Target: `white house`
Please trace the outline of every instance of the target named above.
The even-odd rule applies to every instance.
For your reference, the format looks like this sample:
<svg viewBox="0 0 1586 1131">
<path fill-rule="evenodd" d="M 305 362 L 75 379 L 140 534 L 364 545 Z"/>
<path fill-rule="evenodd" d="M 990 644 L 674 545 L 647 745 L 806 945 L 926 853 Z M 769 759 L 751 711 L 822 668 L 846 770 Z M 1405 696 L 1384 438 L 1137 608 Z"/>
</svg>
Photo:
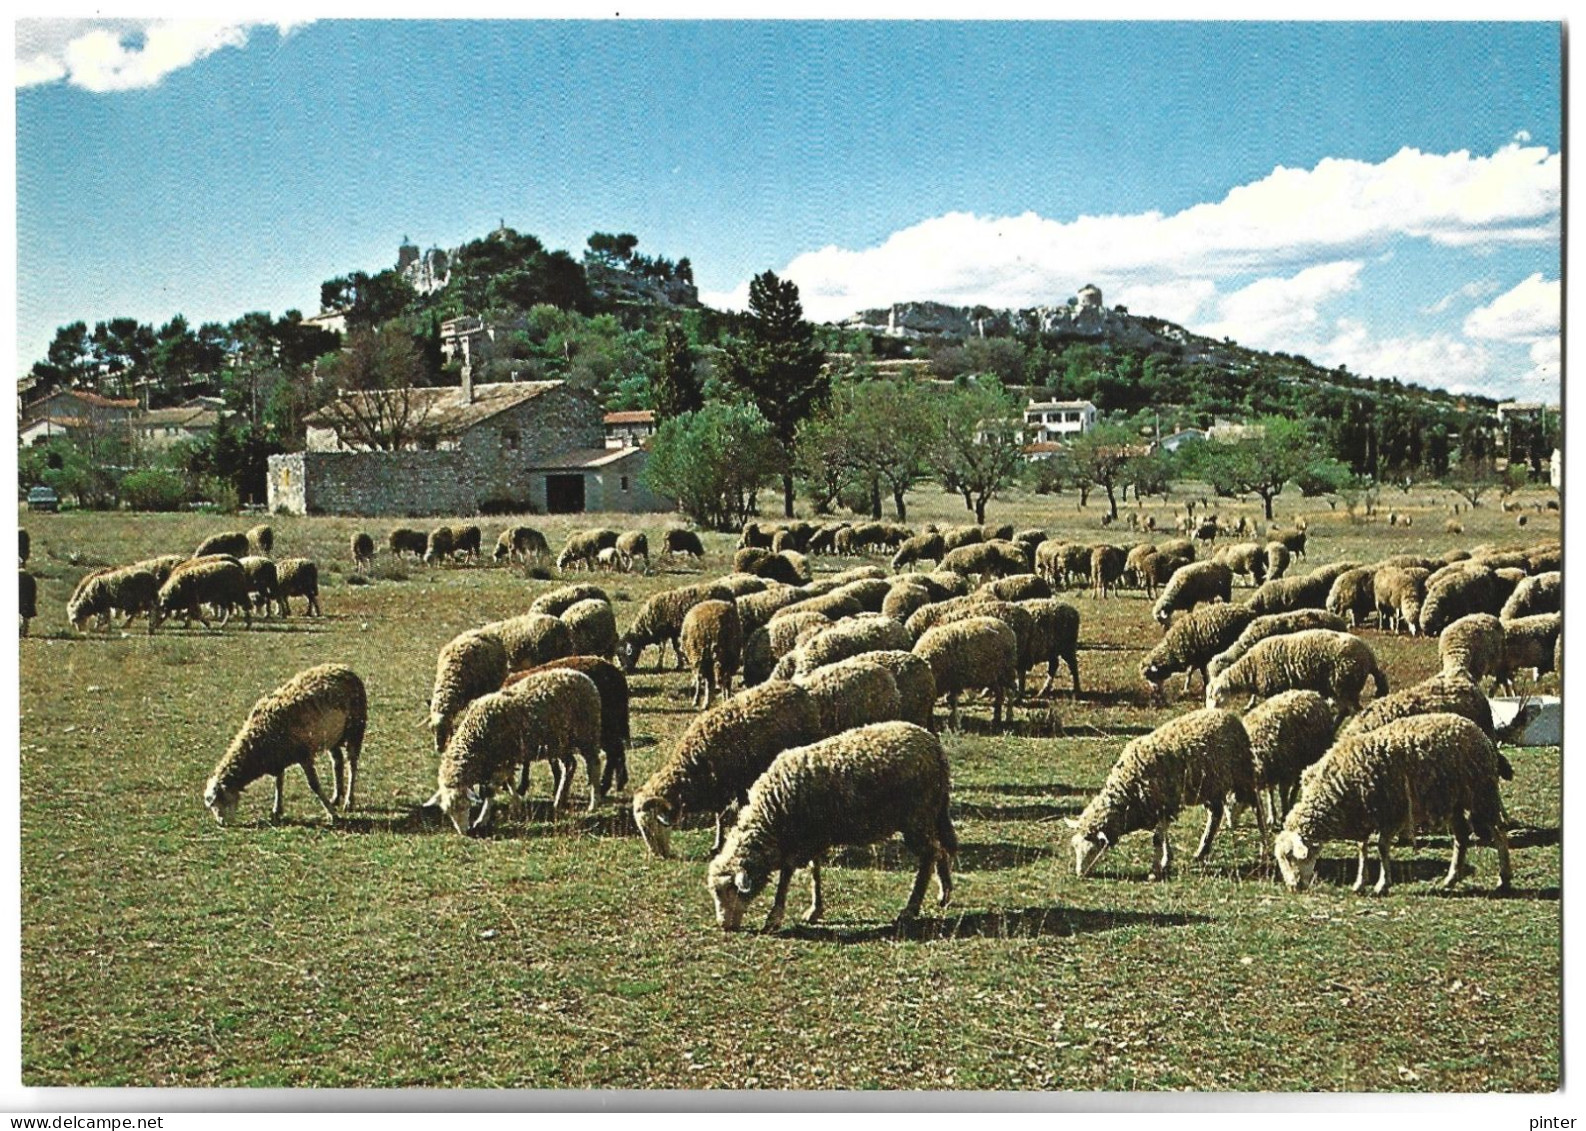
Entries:
<svg viewBox="0 0 1586 1131">
<path fill-rule="evenodd" d="M 1024 412 L 1027 442 L 1032 444 L 1056 442 L 1088 432 L 1096 426 L 1097 408 L 1091 401 L 1065 401 L 1029 402 Z"/>
<path fill-rule="evenodd" d="M 603 421 L 605 432 L 605 448 L 612 449 L 646 446 L 650 438 L 655 435 L 657 428 L 654 412 L 649 410 L 624 410 L 604 413 Z"/>
</svg>

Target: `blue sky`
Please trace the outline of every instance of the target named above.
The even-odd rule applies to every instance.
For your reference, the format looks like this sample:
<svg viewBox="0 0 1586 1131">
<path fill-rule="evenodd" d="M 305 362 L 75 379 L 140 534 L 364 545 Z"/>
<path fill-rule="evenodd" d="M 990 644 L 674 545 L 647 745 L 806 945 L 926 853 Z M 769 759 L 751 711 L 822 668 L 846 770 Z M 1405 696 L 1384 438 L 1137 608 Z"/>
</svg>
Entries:
<svg viewBox="0 0 1586 1131">
<path fill-rule="evenodd" d="M 446 247 L 485 233 L 500 220 L 577 253 L 592 230 L 636 232 L 645 252 L 691 257 L 702 292 L 718 306 L 742 301 L 750 275 L 769 266 L 796 279 L 812 317 L 839 319 L 862 308 L 915 299 L 1016 306 L 1062 302 L 1089 281 L 1133 311 L 1370 374 L 1496 394 L 1558 398 L 1561 44 L 1557 24 L 747 23 L 318 22 L 296 25 L 22 21 L 17 36 L 18 372 L 40 355 L 57 325 L 77 318 L 228 319 L 250 309 L 314 311 L 323 278 L 392 265 L 400 238 Z"/>
</svg>

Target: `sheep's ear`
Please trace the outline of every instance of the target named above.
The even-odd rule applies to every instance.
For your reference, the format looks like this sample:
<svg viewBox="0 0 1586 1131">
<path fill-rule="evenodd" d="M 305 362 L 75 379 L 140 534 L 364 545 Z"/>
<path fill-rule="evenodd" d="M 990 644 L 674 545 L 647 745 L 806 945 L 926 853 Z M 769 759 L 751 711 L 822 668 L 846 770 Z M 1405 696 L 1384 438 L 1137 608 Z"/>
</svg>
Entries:
<svg viewBox="0 0 1586 1131">
<path fill-rule="evenodd" d="M 1310 849 L 1303 841 L 1297 837 L 1293 840 L 1289 851 L 1293 858 L 1297 860 L 1306 860 L 1310 854 Z"/>
<path fill-rule="evenodd" d="M 1094 835 L 1093 840 L 1104 849 L 1110 847 L 1110 839 L 1104 831 L 1098 830 Z"/>
<path fill-rule="evenodd" d="M 1065 817 L 1063 819 L 1066 826 L 1071 829 L 1076 829 L 1079 827 L 1079 823 L 1077 819 L 1070 817 Z"/>
<path fill-rule="evenodd" d="M 439 805 L 441 798 L 441 793 L 438 791 L 419 807 L 426 809 L 436 807 Z"/>
<path fill-rule="evenodd" d="M 735 889 L 741 894 L 746 896 L 750 894 L 751 886 L 749 878 L 745 870 L 740 870 L 735 873 L 734 880 Z"/>
</svg>

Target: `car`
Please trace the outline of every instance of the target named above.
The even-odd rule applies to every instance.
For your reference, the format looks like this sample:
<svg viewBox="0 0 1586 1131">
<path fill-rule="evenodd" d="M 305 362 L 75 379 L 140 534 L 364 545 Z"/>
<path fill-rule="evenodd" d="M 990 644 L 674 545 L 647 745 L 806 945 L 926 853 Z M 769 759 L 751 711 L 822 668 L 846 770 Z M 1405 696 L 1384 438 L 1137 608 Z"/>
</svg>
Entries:
<svg viewBox="0 0 1586 1131">
<path fill-rule="evenodd" d="M 60 502 L 57 492 L 51 487 L 44 485 L 37 485 L 29 490 L 27 498 L 28 509 L 32 511 L 51 512 L 59 512 Z"/>
</svg>

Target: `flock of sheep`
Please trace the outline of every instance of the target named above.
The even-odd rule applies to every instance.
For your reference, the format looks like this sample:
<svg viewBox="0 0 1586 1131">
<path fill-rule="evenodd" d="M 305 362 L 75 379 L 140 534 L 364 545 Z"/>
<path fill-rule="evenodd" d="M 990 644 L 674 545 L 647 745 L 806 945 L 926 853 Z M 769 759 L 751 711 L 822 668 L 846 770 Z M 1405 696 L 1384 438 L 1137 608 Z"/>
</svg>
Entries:
<svg viewBox="0 0 1586 1131">
<path fill-rule="evenodd" d="M 1451 829 L 1456 847 L 1445 885 L 1464 877 L 1469 843 L 1494 844 L 1502 889 L 1511 878 L 1498 781 L 1511 776 L 1481 682 L 1510 686 L 1517 670 L 1549 671 L 1560 663 L 1559 544 L 1328 565 L 1297 575 L 1306 531 L 1230 546 L 1203 560 L 1187 538 L 1150 546 L 1081 546 L 1048 540 L 1043 532 L 973 527 L 915 532 L 886 523 L 831 528 L 799 523 L 744 528 L 731 574 L 652 595 L 620 633 L 608 594 L 591 583 L 544 592 L 524 614 L 466 631 L 440 649 L 428 714 L 438 760 L 432 805 L 463 835 L 487 827 L 499 802 L 513 815 L 524 808 L 532 762 L 549 764 L 555 810 L 567 800 L 578 761 L 584 762 L 591 810 L 627 783 L 628 679 L 650 648 L 692 674 L 697 716 L 630 800 L 641 842 L 656 856 L 671 856 L 670 831 L 693 818 L 716 824 L 708 881 L 721 927 L 739 927 L 748 901 L 778 877 L 767 928 L 780 924 L 793 871 L 810 865 L 815 895 L 807 919 L 823 913 L 819 867 L 832 849 L 902 835 L 919 866 L 904 915 L 914 916 L 933 872 L 945 905 L 957 843 L 950 815 L 949 765 L 938 737 L 935 703 L 945 698 L 952 729 L 965 696 L 987 693 L 994 727 L 1010 725 L 1029 668 L 1045 665 L 1044 696 L 1062 664 L 1078 698 L 1080 612 L 1055 594 L 1076 584 L 1103 598 L 1125 584 L 1157 596 L 1151 613 L 1165 633 L 1140 663 L 1140 676 L 1160 699 L 1172 674 L 1200 675 L 1205 704 L 1128 743 L 1070 837 L 1080 877 L 1125 834 L 1150 829 L 1155 841 L 1151 877 L 1166 877 L 1172 861 L 1167 829 L 1184 807 L 1204 806 L 1209 816 L 1195 857 L 1204 859 L 1230 805 L 1253 809 L 1262 843 L 1291 888 L 1311 883 L 1325 841 L 1352 840 L 1361 854 L 1356 889 L 1366 886 L 1368 843 L 1377 838 L 1380 893 L 1390 886 L 1390 844 L 1425 830 Z M 349 668 L 330 663 L 304 672 L 256 704 L 205 788 L 204 801 L 223 824 L 247 782 L 272 775 L 277 815 L 284 770 L 297 763 L 329 816 L 350 807 L 368 708 L 363 684 Z M 1368 643 L 1349 630 L 1372 618 L 1384 629 L 1439 637 L 1441 672 L 1393 693 Z M 559 564 L 593 566 L 605 550 L 647 557 L 646 538 L 604 530 L 573 533 Z M 858 553 L 890 548 L 893 572 L 871 563 L 814 580 L 807 552 Z M 478 553 L 477 527 L 424 535 L 425 553 Z M 549 552 L 515 527 L 502 534 L 496 556 Z M 333 753 L 335 788 L 327 799 L 312 769 L 317 750 Z M 701 553 L 696 535 L 668 531 L 667 552 Z M 1234 578 L 1247 579 L 1249 598 L 1233 601 Z"/>
<path fill-rule="evenodd" d="M 309 616 L 320 616 L 318 566 L 312 559 L 297 557 L 272 559 L 274 538 L 271 526 L 259 525 L 246 532 L 226 532 L 206 538 L 191 555 L 163 555 L 122 566 L 97 568 L 80 579 L 66 605 L 67 620 L 75 630 L 85 632 L 92 626 L 107 631 L 118 614 L 124 629 L 142 615 L 151 634 L 167 619 L 180 616 L 186 628 L 194 619 L 208 627 L 213 616 L 223 625 L 238 612 L 249 627 L 255 614 L 289 616 L 291 597 L 304 597 Z M 21 635 L 27 636 L 30 621 L 37 615 L 37 581 L 25 568 L 31 550 L 28 531 L 19 530 Z"/>
</svg>

